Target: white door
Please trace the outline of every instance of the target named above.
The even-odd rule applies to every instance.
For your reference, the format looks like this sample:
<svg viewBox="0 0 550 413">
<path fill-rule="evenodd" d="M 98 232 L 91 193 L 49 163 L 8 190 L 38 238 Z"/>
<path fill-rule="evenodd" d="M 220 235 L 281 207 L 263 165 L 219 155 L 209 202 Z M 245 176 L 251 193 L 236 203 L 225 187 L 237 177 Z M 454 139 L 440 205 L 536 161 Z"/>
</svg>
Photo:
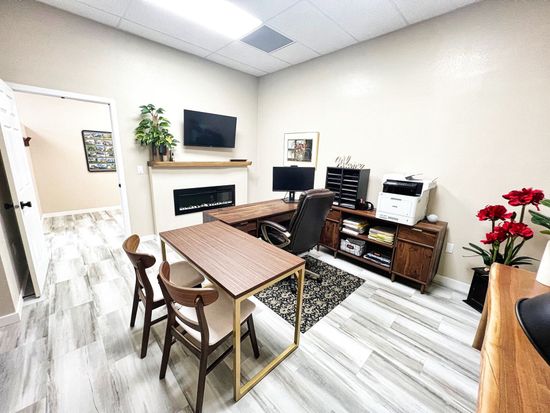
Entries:
<svg viewBox="0 0 550 413">
<path fill-rule="evenodd" d="M 13 91 L 0 78 L 0 151 L 6 172 L 10 191 L 24 248 L 36 297 L 42 294 L 48 268 L 49 260 L 42 228 L 41 218 L 37 208 L 37 198 L 32 181 L 31 168 L 27 158 Z"/>
</svg>

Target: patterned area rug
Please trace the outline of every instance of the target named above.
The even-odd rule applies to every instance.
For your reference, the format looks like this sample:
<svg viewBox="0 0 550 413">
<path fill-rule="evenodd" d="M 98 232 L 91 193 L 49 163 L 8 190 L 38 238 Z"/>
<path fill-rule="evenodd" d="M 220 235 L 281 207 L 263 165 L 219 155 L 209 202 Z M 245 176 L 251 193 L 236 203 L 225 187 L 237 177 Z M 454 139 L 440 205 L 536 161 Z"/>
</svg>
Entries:
<svg viewBox="0 0 550 413">
<path fill-rule="evenodd" d="M 304 333 L 325 316 L 348 296 L 363 284 L 364 280 L 312 257 L 306 256 L 306 269 L 321 275 L 321 280 L 315 280 L 310 277 L 306 276 L 305 280 L 303 301 L 301 331 Z M 291 292 L 289 282 L 285 280 L 257 294 L 256 297 L 293 326 L 295 321 L 296 295 Z"/>
</svg>

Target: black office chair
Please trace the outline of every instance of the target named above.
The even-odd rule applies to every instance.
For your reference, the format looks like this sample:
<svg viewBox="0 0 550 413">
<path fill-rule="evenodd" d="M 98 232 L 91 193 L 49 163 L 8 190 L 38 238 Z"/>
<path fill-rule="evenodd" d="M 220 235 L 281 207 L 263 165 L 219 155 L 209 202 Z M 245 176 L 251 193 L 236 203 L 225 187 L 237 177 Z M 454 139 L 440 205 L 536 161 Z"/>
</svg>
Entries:
<svg viewBox="0 0 550 413">
<path fill-rule="evenodd" d="M 305 254 L 319 243 L 322 230 L 327 216 L 333 203 L 334 197 L 334 193 L 326 189 L 313 189 L 305 192 L 300 196 L 297 208 L 287 228 L 277 223 L 270 221 L 260 221 L 260 231 L 262 239 L 278 247 L 297 255 Z M 306 269 L 306 274 L 315 279 L 320 279 L 320 275 Z M 292 277 L 291 286 L 292 291 L 295 292 L 295 281 Z"/>
</svg>

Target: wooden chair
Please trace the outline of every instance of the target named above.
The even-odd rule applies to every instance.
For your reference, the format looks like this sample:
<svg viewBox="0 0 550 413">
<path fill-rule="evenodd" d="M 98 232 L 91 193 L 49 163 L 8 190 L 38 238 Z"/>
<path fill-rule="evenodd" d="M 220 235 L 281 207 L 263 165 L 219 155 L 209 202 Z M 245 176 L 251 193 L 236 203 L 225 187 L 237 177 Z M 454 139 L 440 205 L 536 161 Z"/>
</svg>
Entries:
<svg viewBox="0 0 550 413">
<path fill-rule="evenodd" d="M 136 277 L 132 309 L 131 316 L 130 327 L 134 327 L 139 301 L 143 303 L 145 311 L 141 351 L 140 358 L 146 357 L 150 330 L 151 326 L 167 318 L 167 314 L 152 321 L 151 319 L 153 310 L 164 305 L 165 301 L 162 292 L 158 283 L 150 279 L 145 269 L 152 267 L 156 261 L 154 256 L 137 252 L 140 241 L 139 235 L 132 235 L 123 242 L 123 248 L 132 264 L 134 268 Z M 201 274 L 197 271 L 187 262 L 182 261 L 173 264 L 174 281 L 179 285 L 192 287 L 201 284 L 204 280 Z"/>
<path fill-rule="evenodd" d="M 228 355 L 232 352 L 234 346 L 231 346 L 209 365 L 207 364 L 209 355 L 233 333 L 233 318 L 232 314 L 233 304 L 230 297 L 224 292 L 210 286 L 203 288 L 189 288 L 179 287 L 171 281 L 171 267 L 167 262 L 163 262 L 160 267 L 158 281 L 165 298 L 168 310 L 168 318 L 160 374 L 160 379 L 164 379 L 166 371 L 172 344 L 177 340 L 183 344 L 200 359 L 198 384 L 195 413 L 200 413 L 202 409 L 206 375 L 210 372 Z M 252 314 L 256 305 L 248 299 L 241 303 L 241 324 L 247 323 L 247 330 L 241 337 L 241 342 L 249 335 L 255 358 L 260 356 L 254 327 Z"/>
</svg>

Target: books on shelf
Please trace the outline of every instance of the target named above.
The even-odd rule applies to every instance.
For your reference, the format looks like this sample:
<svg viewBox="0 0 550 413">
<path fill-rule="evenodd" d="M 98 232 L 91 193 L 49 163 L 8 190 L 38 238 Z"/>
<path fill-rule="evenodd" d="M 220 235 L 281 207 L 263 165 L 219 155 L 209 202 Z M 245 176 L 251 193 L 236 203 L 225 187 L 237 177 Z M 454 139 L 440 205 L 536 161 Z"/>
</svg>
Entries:
<svg viewBox="0 0 550 413">
<path fill-rule="evenodd" d="M 391 264 L 391 258 L 388 256 L 380 253 L 376 251 L 368 251 L 363 257 L 385 267 L 389 268 Z"/>
<path fill-rule="evenodd" d="M 343 220 L 342 225 L 343 223 L 342 232 L 352 235 L 357 235 L 364 234 L 369 226 L 367 221 L 355 218 L 348 218 Z"/>
<path fill-rule="evenodd" d="M 373 227 L 369 230 L 368 237 L 370 239 L 381 242 L 389 244 L 393 244 L 395 235 L 395 228 L 384 227 L 376 226 L 378 227 Z"/>
</svg>

